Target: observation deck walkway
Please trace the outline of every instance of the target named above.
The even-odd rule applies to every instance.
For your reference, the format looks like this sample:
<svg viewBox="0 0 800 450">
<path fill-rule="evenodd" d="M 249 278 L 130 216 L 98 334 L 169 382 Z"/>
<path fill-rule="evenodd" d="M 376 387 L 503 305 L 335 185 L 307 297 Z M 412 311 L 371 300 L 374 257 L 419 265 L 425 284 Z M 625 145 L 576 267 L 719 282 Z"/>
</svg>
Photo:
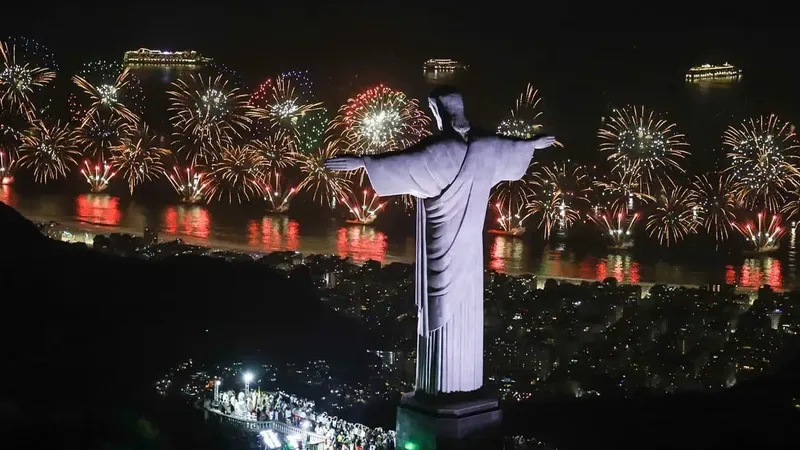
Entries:
<svg viewBox="0 0 800 450">
<path fill-rule="evenodd" d="M 266 421 L 259 421 L 226 414 L 219 410 L 214 408 L 209 404 L 204 407 L 205 411 L 218 417 L 222 421 L 250 431 L 258 432 L 266 430 L 272 430 L 284 436 L 301 436 L 305 442 L 311 445 L 319 444 L 325 441 L 325 437 L 321 435 L 283 422 L 270 420 Z"/>
</svg>

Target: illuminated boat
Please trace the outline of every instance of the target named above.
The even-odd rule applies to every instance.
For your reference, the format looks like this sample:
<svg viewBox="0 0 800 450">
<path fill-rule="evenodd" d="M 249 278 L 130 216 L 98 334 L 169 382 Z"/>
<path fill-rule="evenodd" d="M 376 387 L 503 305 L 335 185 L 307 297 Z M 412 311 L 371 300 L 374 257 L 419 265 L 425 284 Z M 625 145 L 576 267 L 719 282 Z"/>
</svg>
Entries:
<svg viewBox="0 0 800 450">
<path fill-rule="evenodd" d="M 492 234 L 502 235 L 509 236 L 517 237 L 521 236 L 525 233 L 526 229 L 524 226 L 520 226 L 508 230 L 500 229 L 489 229 L 488 232 Z"/>
<path fill-rule="evenodd" d="M 137 50 L 124 52 L 124 63 L 127 65 L 148 65 L 171 66 L 198 66 L 203 65 L 211 61 L 211 58 L 205 57 L 193 50 L 183 51 L 170 51 L 154 50 L 143 48 Z"/>
<path fill-rule="evenodd" d="M 732 79 L 740 77 L 742 74 L 742 70 L 726 62 L 721 65 L 704 64 L 699 66 L 693 67 L 687 72 L 685 76 L 688 81 L 723 78 Z"/>
<path fill-rule="evenodd" d="M 457 61 L 450 59 L 430 59 L 424 63 L 423 68 L 425 72 L 438 72 L 447 71 L 466 70 L 468 66 Z"/>
</svg>

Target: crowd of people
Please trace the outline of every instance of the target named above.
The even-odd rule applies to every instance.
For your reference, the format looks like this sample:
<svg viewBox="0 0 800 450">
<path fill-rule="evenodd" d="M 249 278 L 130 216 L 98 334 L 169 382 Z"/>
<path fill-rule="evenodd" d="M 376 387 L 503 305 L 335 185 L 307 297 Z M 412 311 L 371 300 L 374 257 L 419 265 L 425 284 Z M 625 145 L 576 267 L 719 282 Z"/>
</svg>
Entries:
<svg viewBox="0 0 800 450">
<path fill-rule="evenodd" d="M 256 390 L 238 393 L 234 391 L 220 392 L 217 398 L 211 404 L 211 408 L 227 415 L 245 420 L 282 422 L 297 427 L 324 437 L 324 449 L 329 450 L 393 450 L 395 442 L 395 431 L 378 428 L 372 429 L 360 424 L 351 423 L 337 417 L 315 412 L 315 402 L 282 392 L 268 392 Z"/>
</svg>

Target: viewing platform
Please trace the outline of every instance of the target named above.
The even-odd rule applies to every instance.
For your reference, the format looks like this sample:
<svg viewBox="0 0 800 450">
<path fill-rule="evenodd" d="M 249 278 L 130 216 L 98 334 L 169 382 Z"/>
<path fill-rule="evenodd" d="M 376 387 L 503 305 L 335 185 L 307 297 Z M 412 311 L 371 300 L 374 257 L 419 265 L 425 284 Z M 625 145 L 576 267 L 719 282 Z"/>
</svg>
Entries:
<svg viewBox="0 0 800 450">
<path fill-rule="evenodd" d="M 302 440 L 306 446 L 313 448 L 316 446 L 325 442 L 325 437 L 314 432 L 279 421 L 268 420 L 264 421 L 254 420 L 227 414 L 215 408 L 208 402 L 203 408 L 207 415 L 206 419 L 211 415 L 218 417 L 221 422 L 230 424 L 242 429 L 255 432 L 269 431 L 270 430 L 276 433 L 286 441 L 291 441 Z"/>
</svg>

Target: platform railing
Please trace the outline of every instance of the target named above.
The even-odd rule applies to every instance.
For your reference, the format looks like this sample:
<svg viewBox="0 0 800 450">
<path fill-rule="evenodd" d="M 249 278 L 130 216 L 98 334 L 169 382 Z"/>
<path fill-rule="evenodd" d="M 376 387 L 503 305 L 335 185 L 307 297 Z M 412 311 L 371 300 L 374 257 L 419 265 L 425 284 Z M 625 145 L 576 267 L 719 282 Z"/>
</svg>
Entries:
<svg viewBox="0 0 800 450">
<path fill-rule="evenodd" d="M 224 421 L 245 429 L 255 431 L 272 430 L 284 435 L 297 435 L 302 436 L 304 440 L 308 440 L 312 444 L 323 442 L 326 438 L 321 435 L 283 422 L 270 420 L 266 421 L 259 421 L 230 415 L 209 406 L 205 410 L 219 417 Z"/>
</svg>

